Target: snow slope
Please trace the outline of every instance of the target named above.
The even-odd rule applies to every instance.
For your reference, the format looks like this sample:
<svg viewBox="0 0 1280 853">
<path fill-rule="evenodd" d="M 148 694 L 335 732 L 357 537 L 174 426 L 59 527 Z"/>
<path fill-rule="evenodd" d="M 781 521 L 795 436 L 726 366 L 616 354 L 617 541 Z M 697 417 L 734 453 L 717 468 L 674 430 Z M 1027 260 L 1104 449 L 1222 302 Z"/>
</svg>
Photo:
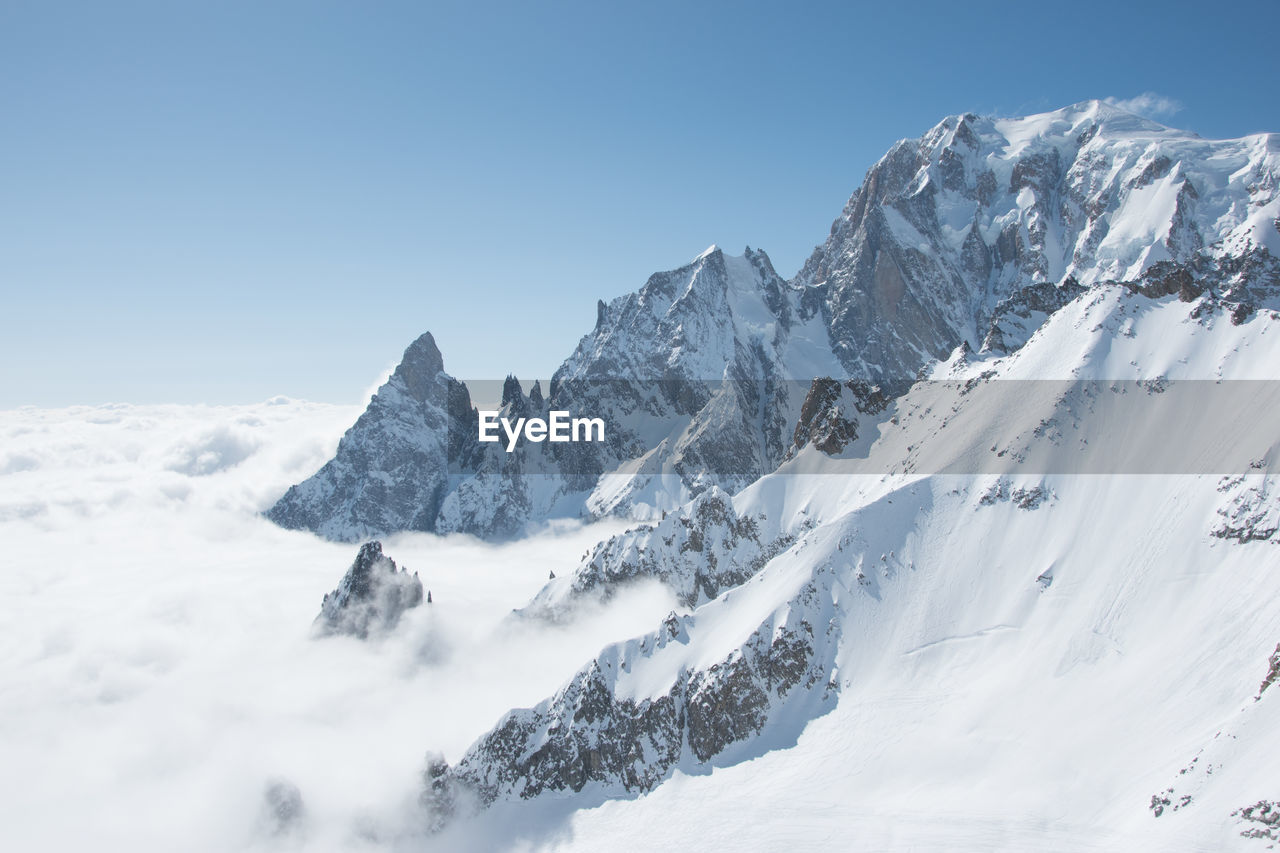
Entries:
<svg viewBox="0 0 1280 853">
<path fill-rule="evenodd" d="M 821 677 L 769 697 L 761 726 L 708 759 L 695 751 L 694 698 L 687 699 L 685 746 L 664 769 L 670 780 L 650 791 L 642 773 L 592 780 L 571 800 L 511 804 L 487 819 L 506 822 L 476 843 L 482 845 L 556 813 L 562 818 L 532 839 L 550 849 L 667 849 L 696 836 L 702 849 L 808 849 L 1252 849 L 1232 811 L 1276 796 L 1276 779 L 1267 759 L 1280 744 L 1280 712 L 1270 694 L 1254 703 L 1278 623 L 1276 550 L 1270 542 L 1240 546 L 1210 537 L 1206 524 L 1220 499 L 1212 479 L 1184 477 L 1053 477 L 1011 485 L 1045 489 L 1052 497 L 1034 508 L 986 496 L 1000 491 L 995 480 L 940 476 L 906 483 L 889 495 L 820 526 L 750 581 L 681 620 L 681 634 L 663 643 L 661 632 L 610 647 L 597 658 L 616 709 L 559 717 L 559 737 L 577 729 L 584 749 L 608 750 L 610 733 L 631 706 L 696 681 L 751 652 L 752 637 L 808 621 L 815 629 L 810 658 Z M 1214 771 L 1188 784 L 1178 772 L 1221 733 L 1249 740 L 1213 756 Z M 1194 796 L 1188 807 L 1153 818 L 1151 797 L 1171 785 Z M 572 686 L 521 717 L 555 719 L 557 704 L 573 697 Z M 752 723 L 752 708 L 738 707 L 739 722 Z M 461 766 L 487 749 L 481 740 Z"/>
</svg>

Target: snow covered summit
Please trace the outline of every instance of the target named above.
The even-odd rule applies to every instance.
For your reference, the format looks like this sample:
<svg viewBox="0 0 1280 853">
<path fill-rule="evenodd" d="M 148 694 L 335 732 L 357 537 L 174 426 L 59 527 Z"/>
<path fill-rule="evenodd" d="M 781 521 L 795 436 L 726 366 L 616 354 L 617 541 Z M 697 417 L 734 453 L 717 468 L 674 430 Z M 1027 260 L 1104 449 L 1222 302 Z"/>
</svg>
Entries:
<svg viewBox="0 0 1280 853">
<path fill-rule="evenodd" d="M 799 273 L 789 281 L 778 275 L 764 252 L 748 248 L 738 257 L 713 246 L 681 268 L 653 275 L 639 290 L 598 305 L 596 324 L 553 375 L 546 398 L 505 395 L 504 405 L 536 417 L 558 408 L 607 420 L 609 441 L 596 445 L 540 445 L 512 454 L 470 440 L 474 418 L 466 388 L 444 372 L 437 353 L 421 371 L 415 348 L 344 440 L 333 462 L 283 497 L 268 515 L 280 523 L 348 542 L 401 530 L 464 531 L 487 537 L 519 536 L 528 523 L 559 516 L 642 515 L 674 507 L 715 485 L 734 494 L 793 455 L 799 418 L 814 380 L 859 381 L 862 393 L 895 397 L 960 348 L 1002 354 L 1016 351 L 1061 308 L 1118 284 L 1151 299 L 1173 294 L 1239 324 L 1259 309 L 1280 308 L 1280 135 L 1214 141 L 1171 129 L 1094 100 L 1048 113 L 1016 119 L 949 116 L 919 139 L 899 141 L 871 170 Z M 431 400 L 401 388 L 413 375 L 438 376 Z"/>
</svg>

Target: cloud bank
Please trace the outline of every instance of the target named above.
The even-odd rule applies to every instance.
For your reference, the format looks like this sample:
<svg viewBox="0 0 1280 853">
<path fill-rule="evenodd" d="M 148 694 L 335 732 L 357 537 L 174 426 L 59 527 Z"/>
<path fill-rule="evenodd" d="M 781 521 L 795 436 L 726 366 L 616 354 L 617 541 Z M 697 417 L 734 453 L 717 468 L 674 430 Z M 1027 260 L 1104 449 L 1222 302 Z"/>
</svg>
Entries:
<svg viewBox="0 0 1280 853">
<path fill-rule="evenodd" d="M 386 551 L 431 589 L 434 604 L 409 611 L 390 635 L 366 643 L 347 637 L 316 638 L 310 629 L 324 594 L 335 587 L 357 549 L 274 527 L 259 515 L 288 485 L 322 465 L 359 410 L 277 399 L 270 404 L 237 407 L 125 406 L 0 412 L 0 538 L 5 544 L 0 594 L 7 606 L 0 655 L 0 785 L 8 794 L 0 847 L 16 850 L 359 850 L 421 845 L 416 802 L 427 752 L 454 760 L 508 708 L 538 702 L 620 632 L 641 633 L 676 605 L 666 591 L 647 586 L 566 628 L 514 623 L 505 617 L 541 587 L 550 571 L 569 572 L 588 545 L 619 527 L 566 524 L 514 545 L 493 546 L 465 537 L 403 535 L 385 540 Z"/>
</svg>

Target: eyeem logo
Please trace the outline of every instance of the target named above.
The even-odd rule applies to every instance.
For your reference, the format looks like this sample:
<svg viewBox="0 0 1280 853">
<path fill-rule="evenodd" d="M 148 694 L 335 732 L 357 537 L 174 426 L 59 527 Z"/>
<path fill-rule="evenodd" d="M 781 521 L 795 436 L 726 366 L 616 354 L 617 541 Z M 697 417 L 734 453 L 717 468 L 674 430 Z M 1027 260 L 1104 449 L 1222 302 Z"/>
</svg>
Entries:
<svg viewBox="0 0 1280 853">
<path fill-rule="evenodd" d="M 498 411 L 479 411 L 479 441 L 484 442 L 494 442 L 502 440 L 496 431 L 500 425 L 507 438 L 506 452 L 512 453 L 522 432 L 527 440 L 537 443 L 547 440 L 554 442 L 604 441 L 604 421 L 600 418 L 570 418 L 568 411 L 551 410 L 548 419 L 538 418 L 518 418 L 514 425 Z"/>
</svg>

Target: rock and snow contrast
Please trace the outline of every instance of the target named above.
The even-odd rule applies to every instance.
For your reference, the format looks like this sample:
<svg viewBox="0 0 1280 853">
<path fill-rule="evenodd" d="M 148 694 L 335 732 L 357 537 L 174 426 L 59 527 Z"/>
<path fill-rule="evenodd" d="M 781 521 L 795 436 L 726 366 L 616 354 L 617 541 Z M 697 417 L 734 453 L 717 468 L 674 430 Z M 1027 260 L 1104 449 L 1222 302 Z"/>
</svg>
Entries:
<svg viewBox="0 0 1280 853">
<path fill-rule="evenodd" d="M 88 754 L 147 769 L 191 764 L 203 772 L 170 774 L 184 804 L 214 802 L 205 849 L 650 850 L 1261 850 L 1280 839 L 1280 493 L 1272 481 L 1280 434 L 1280 135 L 1209 141 L 1093 101 L 1023 119 L 952 116 L 875 164 L 803 268 L 788 281 L 761 251 L 709 251 L 608 304 L 547 384 L 502 383 L 500 412 L 515 419 L 565 410 L 606 420 L 603 442 L 505 446 L 477 440 L 477 389 L 451 376 L 430 334 L 421 336 L 339 442 L 354 413 L 327 411 L 304 450 L 280 451 L 311 413 L 295 401 L 230 413 L 217 432 L 199 433 L 172 413 L 135 411 L 6 414 L 0 472 L 18 497 L 0 500 L 0 528 L 17 543 L 14 595 L 44 615 L 75 611 L 80 574 L 50 559 L 49 539 L 76 522 L 65 548 L 90 565 L 106 535 L 83 493 L 105 507 L 166 507 L 174 531 L 154 538 L 142 512 L 130 540 L 148 568 L 103 564 L 117 604 L 86 628 L 31 626 L 3 692 L 14 760 L 4 768 L 27 847 L 58 828 L 22 818 L 43 800 L 85 799 L 95 781 L 69 782 Z M 99 742 L 98 727 L 126 743 L 145 721 L 173 751 L 222 729 L 269 746 L 256 755 L 204 749 L 184 763 Z M 181 547 L 208 578 L 219 618 L 190 620 L 206 640 L 182 645 L 173 626 L 201 610 L 170 585 L 171 554 Z M 45 736 L 36 708 L 87 719 L 51 758 L 24 745 Z M 96 651 L 122 619 L 151 619 L 155 629 L 111 663 Z M 62 462 L 41 456 L 29 445 L 42 431 L 58 438 Z M 84 456 L 93 429 L 112 430 L 112 453 Z M 101 838 L 123 838 L 107 810 L 88 818 Z M 152 784 L 125 785 L 129 806 L 147 807 Z M 143 847 L 175 847 L 161 820 Z M 155 612 L 141 611 L 136 589 L 161 590 Z M 423 572 L 421 582 L 383 555 L 380 545 Z"/>
<path fill-rule="evenodd" d="M 582 600 L 603 600 L 641 578 L 662 582 L 684 607 L 640 637 L 619 637 L 539 705 L 510 711 L 451 765 L 438 756 L 424 784 L 424 819 L 436 829 L 498 804 L 570 796 L 600 812 L 574 822 L 599 834 L 610 820 L 640 821 L 672 806 L 667 787 L 720 802 L 761 798 L 752 771 L 875 802 L 886 783 L 927 790 L 936 804 L 894 840 L 951 838 L 945 847 L 1035 846 L 1036 827 L 967 825 L 966 809 L 1034 815 L 1060 835 L 1052 846 L 1228 846 L 1275 839 L 1276 778 L 1267 758 L 1280 743 L 1280 718 L 1254 690 L 1277 624 L 1280 558 L 1272 549 L 1279 506 L 1268 477 L 1278 446 L 1280 312 L 1280 137 L 1209 142 L 1093 102 L 1027 119 L 948 118 L 919 140 L 900 143 L 870 172 L 821 246 L 791 283 L 761 274 L 755 302 L 731 287 L 700 291 L 706 268 L 764 267 L 756 251 L 737 261 L 716 250 L 601 310 L 597 326 L 556 376 L 562 381 L 594 370 L 625 379 L 683 367 L 682 377 L 738 376 L 766 389 L 801 379 L 807 394 L 766 393 L 717 417 L 698 399 L 682 413 L 711 444 L 739 442 L 761 474 L 746 484 L 694 483 L 692 501 L 598 545 L 519 610 L 519 619 L 571 620 Z M 1197 732 L 1208 732 L 1212 761 L 1174 786 L 1144 791 Z M 784 807 L 740 819 L 782 842 Z M 689 818 L 645 833 L 655 849 L 697 829 Z M 710 316 L 693 323 L 678 305 L 699 298 Z"/>
<path fill-rule="evenodd" d="M 399 569 L 391 558 L 383 555 L 381 542 L 373 541 L 361 546 L 356 558 L 336 589 L 325 595 L 314 626 L 322 635 L 345 634 L 362 639 L 394 629 L 405 611 L 423 603 L 423 588 L 417 574 L 409 575 L 407 569 Z"/>
<path fill-rule="evenodd" d="M 434 530 L 436 517 L 449 485 L 449 463 L 468 456 L 476 442 L 470 397 L 466 387 L 444 372 L 441 354 L 430 334 L 424 334 L 406 349 L 404 358 L 339 444 L 336 455 L 310 479 L 290 489 L 267 513 L 272 520 L 287 528 L 308 528 L 334 540 L 355 541 L 399 530 Z"/>
<path fill-rule="evenodd" d="M 1217 142 L 1167 128 L 1099 102 L 1088 102 L 1055 112 L 1018 119 L 948 117 L 919 139 L 899 142 L 873 168 L 795 279 L 783 280 L 761 250 L 734 256 L 713 247 L 684 267 L 652 276 L 640 290 L 598 306 L 597 324 L 551 378 L 548 393 L 525 396 L 514 380 L 503 389 L 503 413 L 589 412 L 610 424 L 608 440 L 598 445 L 525 445 L 515 454 L 475 442 L 475 419 L 465 387 L 448 375 L 429 335 L 414 343 L 327 466 L 288 493 L 268 514 L 279 523 L 347 542 L 407 529 L 510 537 L 547 518 L 643 513 L 673 508 L 713 486 L 734 494 L 792 455 L 813 379 L 833 378 L 860 383 L 861 395 L 900 396 L 925 371 L 956 351 L 1004 355 L 1016 351 L 1062 307 L 1126 289 L 1155 300 L 1174 294 L 1205 324 L 1222 315 L 1238 326 L 1259 311 L 1280 309 L 1280 186 L 1280 151 L 1274 134 Z M 835 422 L 822 428 L 829 443 L 855 427 Z"/>
</svg>

